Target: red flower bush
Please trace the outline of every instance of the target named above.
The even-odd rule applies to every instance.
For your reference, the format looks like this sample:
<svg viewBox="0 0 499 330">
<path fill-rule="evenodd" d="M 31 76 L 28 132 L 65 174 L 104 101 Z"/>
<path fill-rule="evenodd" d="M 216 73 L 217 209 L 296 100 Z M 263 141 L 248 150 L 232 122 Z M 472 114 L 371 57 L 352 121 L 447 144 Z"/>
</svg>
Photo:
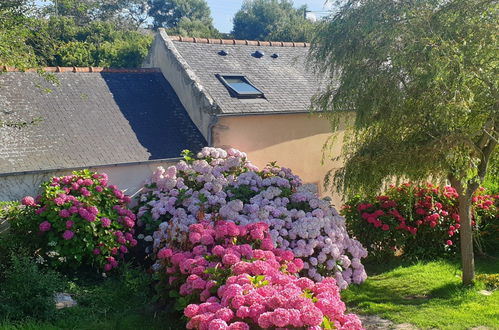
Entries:
<svg viewBox="0 0 499 330">
<path fill-rule="evenodd" d="M 499 251 L 499 195 L 490 195 L 485 188 L 479 188 L 472 200 L 474 207 L 474 220 L 476 221 L 475 234 L 475 241 L 479 250 L 483 252 L 487 252 L 494 253 Z"/>
<path fill-rule="evenodd" d="M 455 253 L 458 248 L 460 217 L 458 213 L 457 199 L 458 195 L 454 188 L 449 186 L 441 187 L 430 184 L 420 186 L 409 183 L 405 183 L 397 187 L 393 186 L 382 195 L 371 199 L 363 200 L 358 197 L 351 200 L 343 207 L 342 214 L 347 218 L 347 227 L 351 235 L 360 241 L 368 249 L 371 256 L 378 257 L 393 255 L 394 251 L 402 252 L 407 257 L 425 258 L 443 256 Z M 491 219 L 491 214 L 483 217 L 484 211 L 496 214 L 492 218 L 496 218 L 498 209 L 495 205 L 496 197 L 484 194 L 481 189 L 473 199 L 475 214 L 481 214 L 480 219 Z M 476 217 L 472 223 L 476 227 Z"/>
<path fill-rule="evenodd" d="M 231 222 L 219 221 L 213 223 L 205 221 L 190 226 L 188 235 L 182 248 L 176 249 L 164 247 L 157 254 L 163 287 L 168 287 L 170 297 L 178 297 L 176 306 L 188 318 L 187 329 L 234 329 L 267 328 L 316 328 L 361 329 L 361 322 L 355 314 L 345 315 L 345 306 L 341 299 L 335 279 L 327 278 L 319 283 L 296 276 L 303 266 L 303 260 L 294 257 L 293 252 L 274 248 L 266 223 L 253 223 L 242 227 Z"/>
</svg>

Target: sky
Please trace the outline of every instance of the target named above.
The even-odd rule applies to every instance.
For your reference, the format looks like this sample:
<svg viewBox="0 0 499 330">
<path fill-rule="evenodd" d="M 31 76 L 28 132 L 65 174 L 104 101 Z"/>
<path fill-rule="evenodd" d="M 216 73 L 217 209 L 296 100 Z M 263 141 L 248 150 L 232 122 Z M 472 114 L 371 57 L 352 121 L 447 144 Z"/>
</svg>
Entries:
<svg viewBox="0 0 499 330">
<path fill-rule="evenodd" d="M 211 10 L 212 16 L 214 20 L 214 25 L 220 32 L 229 33 L 232 29 L 233 24 L 232 19 L 237 11 L 242 7 L 243 0 L 206 0 Z M 328 9 L 327 0 L 294 0 L 294 6 L 299 7 L 303 5 L 307 5 L 310 11 L 323 11 Z M 42 6 L 47 3 L 43 0 L 35 0 L 35 4 Z M 316 16 L 320 16 L 324 13 L 316 13 Z M 314 13 L 311 14 L 313 17 Z"/>
<path fill-rule="evenodd" d="M 206 0 L 211 9 L 212 15 L 214 22 L 215 27 L 221 32 L 227 33 L 231 31 L 233 23 L 232 19 L 237 11 L 242 7 L 243 0 Z M 327 4 L 325 8 L 325 4 L 326 0 L 294 0 L 294 6 L 299 7 L 303 5 L 307 5 L 310 11 L 323 11 L 327 8 Z"/>
</svg>

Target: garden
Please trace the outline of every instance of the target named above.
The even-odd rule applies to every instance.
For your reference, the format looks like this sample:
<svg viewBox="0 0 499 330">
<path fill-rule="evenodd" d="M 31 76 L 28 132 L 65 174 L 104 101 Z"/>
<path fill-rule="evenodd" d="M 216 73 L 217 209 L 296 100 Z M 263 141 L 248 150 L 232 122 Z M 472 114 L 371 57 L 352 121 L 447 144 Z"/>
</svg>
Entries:
<svg viewBox="0 0 499 330">
<path fill-rule="evenodd" d="M 372 328 L 364 315 L 376 315 L 395 324 L 408 323 L 416 328 L 464 329 L 481 326 L 491 328 L 499 324 L 497 287 L 499 280 L 498 250 L 499 196 L 481 187 L 473 198 L 473 224 L 475 247 L 479 253 L 475 286 L 461 286 L 458 260 L 460 221 L 458 213 L 458 193 L 449 186 L 409 183 L 389 187 L 381 196 L 351 198 L 339 212 L 328 201 L 307 190 L 297 175 L 273 163 L 260 170 L 254 166 L 243 152 L 233 149 L 204 148 L 197 155 L 185 150 L 183 160 L 168 168 L 157 168 L 138 195 L 132 199 L 110 182 L 106 174 L 85 170 L 61 177 L 54 177 L 40 186 L 40 195 L 1 204 L 0 219 L 5 219 L 9 229 L 0 235 L 0 329 L 134 329 L 138 328 L 159 329 L 353 329 Z M 63 293 L 69 295 L 73 306 L 56 306 L 54 297 Z"/>
</svg>

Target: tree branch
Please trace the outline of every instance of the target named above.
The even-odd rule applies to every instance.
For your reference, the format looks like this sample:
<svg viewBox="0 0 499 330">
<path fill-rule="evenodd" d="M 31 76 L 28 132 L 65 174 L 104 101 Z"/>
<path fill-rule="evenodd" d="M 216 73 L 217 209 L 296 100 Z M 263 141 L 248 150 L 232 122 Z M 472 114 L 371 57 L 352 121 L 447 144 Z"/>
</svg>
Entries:
<svg viewBox="0 0 499 330">
<path fill-rule="evenodd" d="M 480 151 L 482 151 L 480 159 L 480 163 L 478 166 L 478 175 L 475 177 L 479 180 L 475 180 L 467 186 L 467 193 L 470 197 L 480 185 L 483 181 L 487 173 L 488 164 L 491 156 L 495 148 L 498 144 L 498 141 L 496 139 L 488 138 L 488 144 Z M 496 119 L 492 128 L 497 133 L 499 126 L 499 118 Z"/>
</svg>

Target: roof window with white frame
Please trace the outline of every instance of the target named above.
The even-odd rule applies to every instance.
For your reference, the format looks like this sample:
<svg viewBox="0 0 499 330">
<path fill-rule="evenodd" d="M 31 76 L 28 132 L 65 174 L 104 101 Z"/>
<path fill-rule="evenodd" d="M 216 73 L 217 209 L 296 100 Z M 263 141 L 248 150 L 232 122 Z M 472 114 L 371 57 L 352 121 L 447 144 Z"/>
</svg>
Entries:
<svg viewBox="0 0 499 330">
<path fill-rule="evenodd" d="M 233 97 L 242 98 L 265 98 L 264 93 L 250 82 L 248 78 L 243 75 L 233 74 L 216 74 L 217 78 L 221 81 L 228 90 Z"/>
</svg>

